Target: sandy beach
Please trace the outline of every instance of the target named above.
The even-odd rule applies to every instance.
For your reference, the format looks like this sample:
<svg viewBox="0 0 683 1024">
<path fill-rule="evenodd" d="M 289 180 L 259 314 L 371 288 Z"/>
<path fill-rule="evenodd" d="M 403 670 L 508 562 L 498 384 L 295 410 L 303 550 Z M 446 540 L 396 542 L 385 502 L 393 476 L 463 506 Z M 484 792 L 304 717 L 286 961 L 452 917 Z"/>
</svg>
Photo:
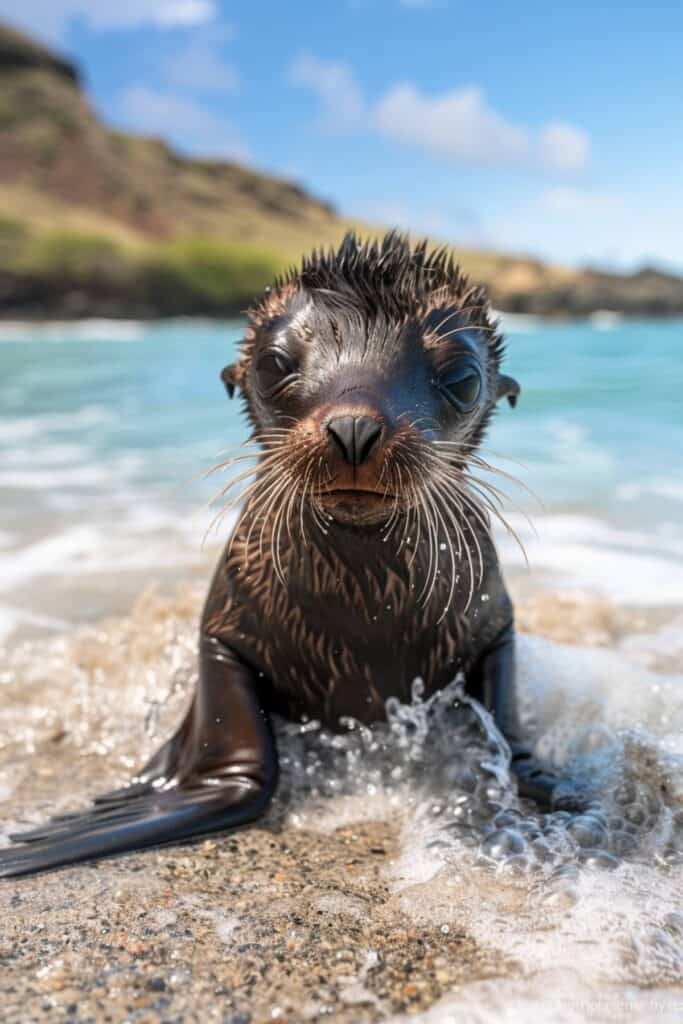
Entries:
<svg viewBox="0 0 683 1024">
<path fill-rule="evenodd" d="M 680 874 L 683 851 L 683 812 L 672 826 L 681 786 L 650 837 L 635 827 L 640 846 L 614 870 L 580 865 L 580 846 L 568 852 L 560 871 L 522 870 L 482 863 L 472 846 L 456 840 L 437 858 L 423 841 L 424 792 L 374 786 L 360 770 L 334 798 L 304 791 L 282 796 L 262 825 L 197 844 L 140 854 L 27 879 L 1 885 L 0 993 L 5 1020 L 124 1021 L 368 1021 L 414 1019 L 436 1021 L 510 1019 L 572 1021 L 630 1019 L 666 1021 L 680 1020 L 683 937 Z M 194 634 L 201 591 L 187 588 L 171 599 L 148 593 L 130 615 L 42 643 L 40 669 L 33 644 L 19 644 L 4 662 L 0 783 L 7 830 L 80 806 L 85 794 L 123 782 L 178 718 L 192 684 Z M 564 639 L 569 619 L 582 646 L 576 653 L 625 660 L 624 643 L 633 644 L 633 619 L 595 599 L 545 594 L 520 599 L 520 626 L 545 634 L 559 658 L 572 650 L 553 639 Z M 659 659 L 662 699 L 676 686 L 679 703 L 666 728 L 674 734 L 683 720 L 680 679 Z M 641 618 L 641 662 L 657 663 L 656 647 Z M 587 717 L 586 706 L 577 714 L 548 712 L 556 730 Z M 533 647 L 521 661 L 531 686 Z"/>
</svg>

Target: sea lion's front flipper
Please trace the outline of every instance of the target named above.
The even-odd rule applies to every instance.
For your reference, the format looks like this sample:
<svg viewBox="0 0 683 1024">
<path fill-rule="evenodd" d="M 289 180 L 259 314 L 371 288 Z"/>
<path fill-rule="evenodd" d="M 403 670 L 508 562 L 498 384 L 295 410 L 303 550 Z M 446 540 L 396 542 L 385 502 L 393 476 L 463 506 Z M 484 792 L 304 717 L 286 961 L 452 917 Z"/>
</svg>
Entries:
<svg viewBox="0 0 683 1024">
<path fill-rule="evenodd" d="M 248 823 L 262 815 L 272 795 L 277 781 L 277 761 L 270 720 L 258 701 L 254 675 L 220 640 L 203 636 L 200 648 L 200 673 L 198 687 L 187 715 L 177 733 L 157 753 L 131 785 L 106 796 L 84 813 L 53 820 L 41 828 L 13 837 L 18 845 L 0 850 L 0 877 L 34 873 L 72 863 L 184 840 Z"/>
<path fill-rule="evenodd" d="M 589 801 L 588 794 L 577 785 L 575 781 L 554 771 L 550 766 L 544 765 L 536 758 L 524 737 L 519 717 L 515 667 L 515 637 L 513 625 L 509 624 L 481 658 L 468 682 L 468 691 L 492 713 L 498 727 L 506 738 L 511 750 L 511 768 L 516 777 L 519 796 L 534 800 L 540 807 L 580 811 Z"/>
</svg>

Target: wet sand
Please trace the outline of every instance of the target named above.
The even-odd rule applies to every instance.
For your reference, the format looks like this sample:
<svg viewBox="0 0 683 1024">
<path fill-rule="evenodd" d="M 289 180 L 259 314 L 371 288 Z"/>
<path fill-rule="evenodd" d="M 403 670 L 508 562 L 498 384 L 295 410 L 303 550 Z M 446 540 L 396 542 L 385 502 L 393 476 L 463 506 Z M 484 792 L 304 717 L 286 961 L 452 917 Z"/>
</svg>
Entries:
<svg viewBox="0 0 683 1024">
<path fill-rule="evenodd" d="M 0 892 L 2 920 L 0 994 L 6 1023 L 53 1018 L 69 1021 L 215 1021 L 245 1024 L 250 1021 L 378 1021 L 398 1012 L 423 1010 L 463 981 L 507 974 L 515 968 L 493 952 L 480 949 L 458 924 L 454 906 L 443 907 L 443 926 L 418 922 L 402 909 L 400 896 L 391 893 L 383 874 L 394 852 L 395 837 L 390 827 L 380 823 L 342 826 L 326 836 L 306 831 L 281 833 L 262 828 L 185 848 L 140 855 L 3 886 Z"/>
</svg>

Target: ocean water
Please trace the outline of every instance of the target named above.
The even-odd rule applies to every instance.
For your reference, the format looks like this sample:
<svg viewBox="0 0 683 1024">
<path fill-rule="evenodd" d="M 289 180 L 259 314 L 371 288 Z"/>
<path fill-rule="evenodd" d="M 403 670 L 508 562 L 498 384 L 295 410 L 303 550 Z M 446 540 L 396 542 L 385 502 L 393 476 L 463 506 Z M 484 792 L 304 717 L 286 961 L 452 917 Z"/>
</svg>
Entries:
<svg viewBox="0 0 683 1024">
<path fill-rule="evenodd" d="M 383 870 L 391 897 L 419 928 L 461 930 L 514 968 L 492 982 L 480 977 L 444 996 L 421 1020 L 435 1024 L 457 1021 L 679 1021 L 683 1012 L 683 516 L 683 322 L 551 324 L 507 317 L 508 370 L 523 386 L 518 409 L 501 408 L 484 450 L 494 464 L 524 482 L 537 497 L 510 482 L 509 518 L 525 542 L 530 568 L 513 540 L 500 533 L 501 555 L 515 596 L 520 629 L 519 674 L 527 726 L 541 755 L 583 773 L 595 786 L 595 808 L 578 823 L 518 805 L 507 771 L 505 747 L 486 717 L 462 705 L 455 716 L 448 702 L 425 707 L 417 686 L 411 706 L 392 706 L 386 731 L 378 736 L 359 729 L 342 738 L 281 726 L 283 785 L 274 813 L 283 831 L 330 830 L 355 820 L 390 821 L 399 831 L 399 853 Z M 222 449 L 238 444 L 248 433 L 237 403 L 228 401 L 218 377 L 240 339 L 240 324 L 179 322 L 171 324 L 110 323 L 0 327 L 0 626 L 6 643 L 0 680 L 0 782 L 5 828 L 75 805 L 78 793 L 107 787 L 127 777 L 177 721 L 194 682 L 196 617 L 221 536 L 202 541 L 213 514 L 204 507 L 221 481 L 199 477 Z M 103 901 L 118 885 L 115 864 L 80 878 Z M 69 893 L 56 879 L 49 895 L 57 908 Z M 489 810 L 492 790 L 505 809 L 502 819 Z M 192 586 L 171 597 L 175 583 L 189 581 Z M 162 593 L 135 598 L 153 583 Z"/>
<path fill-rule="evenodd" d="M 222 484 L 218 477 L 198 478 L 215 460 L 215 453 L 241 442 L 248 433 L 237 402 L 229 402 L 217 375 L 235 354 L 241 328 L 238 323 L 180 322 L 158 324 L 91 322 L 80 324 L 0 325 L 0 636 L 20 626 L 49 629 L 122 610 L 150 576 L 167 582 L 193 572 L 200 580 L 208 575 L 221 535 L 210 534 L 205 554 L 201 547 L 213 515 L 205 506 Z M 528 579 L 586 588 L 629 604 L 653 606 L 683 605 L 683 322 L 628 322 L 601 329 L 588 323 L 554 325 L 526 319 L 507 318 L 508 370 L 522 382 L 522 397 L 516 410 L 501 407 L 484 450 L 501 469 L 520 478 L 537 497 L 510 483 L 508 515 L 527 546 L 531 570 Z M 520 549 L 503 541 L 503 555 L 512 573 L 524 565 Z M 521 512 L 531 514 L 538 536 L 531 532 Z"/>
</svg>

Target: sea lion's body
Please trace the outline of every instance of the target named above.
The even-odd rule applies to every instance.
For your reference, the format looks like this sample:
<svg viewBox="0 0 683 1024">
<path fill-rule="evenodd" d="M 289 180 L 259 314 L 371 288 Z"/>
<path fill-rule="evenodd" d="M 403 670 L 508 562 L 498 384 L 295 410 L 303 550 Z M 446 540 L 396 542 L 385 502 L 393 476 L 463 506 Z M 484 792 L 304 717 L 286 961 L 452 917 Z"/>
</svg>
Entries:
<svg viewBox="0 0 683 1024">
<path fill-rule="evenodd" d="M 474 474 L 472 467 L 489 468 L 476 453 L 497 399 L 516 400 L 519 385 L 499 372 L 503 344 L 482 289 L 472 288 L 447 256 L 389 234 L 380 244 L 362 244 L 349 235 L 336 253 L 315 254 L 252 307 L 239 362 L 222 373 L 229 394 L 240 387 L 254 432 L 250 447 L 227 462 L 244 469 L 226 489 L 246 479 L 241 515 L 214 576 L 201 622 L 198 684 L 184 721 L 130 786 L 97 800 L 94 809 L 16 837 L 24 844 L 0 852 L 0 875 L 25 874 L 77 861 L 190 838 L 244 824 L 263 814 L 277 786 L 278 760 L 271 722 L 273 712 L 295 720 L 317 720 L 334 730 L 351 718 L 370 724 L 384 717 L 387 698 L 409 701 L 414 680 L 420 677 L 427 697 L 463 674 L 467 691 L 489 709 L 509 743 L 521 793 L 550 805 L 559 779 L 536 765 L 523 738 L 517 713 L 513 613 L 490 534 L 489 514 L 497 514 L 495 489 Z"/>
<path fill-rule="evenodd" d="M 441 615 L 447 600 L 451 567 L 445 550 L 438 550 L 440 572 L 431 600 L 423 606 L 416 599 L 428 570 L 426 544 L 416 551 L 408 544 L 399 552 L 375 533 L 331 525 L 328 534 L 306 549 L 283 540 L 282 559 L 286 583 L 279 580 L 265 538 L 259 553 L 257 539 L 248 554 L 243 548 L 250 521 L 240 522 L 218 565 L 203 614 L 203 633 L 217 638 L 257 672 L 262 706 L 292 720 L 317 720 L 333 730 L 348 716 L 367 724 L 384 718 L 386 700 L 391 696 L 410 703 L 412 682 L 420 677 L 427 697 L 448 684 L 462 671 L 477 696 L 476 667 L 481 658 L 503 632 L 512 626 L 513 612 L 490 537 L 476 521 L 469 520 L 469 528 L 477 533 L 484 557 L 484 572 L 471 601 L 469 597 L 470 568 L 464 558 L 459 568 L 460 580 L 446 615 Z"/>
</svg>

